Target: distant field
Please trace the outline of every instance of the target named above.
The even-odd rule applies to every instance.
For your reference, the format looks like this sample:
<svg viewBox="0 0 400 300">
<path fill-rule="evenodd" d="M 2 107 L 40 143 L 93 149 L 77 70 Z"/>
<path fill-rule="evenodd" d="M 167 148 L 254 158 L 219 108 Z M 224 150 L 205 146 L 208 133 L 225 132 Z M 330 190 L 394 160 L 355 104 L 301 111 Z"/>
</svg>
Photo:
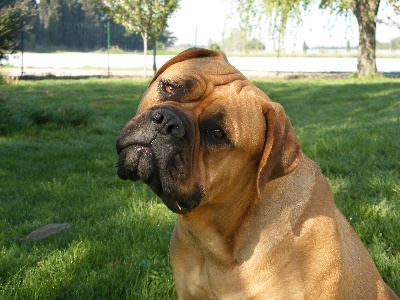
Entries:
<svg viewBox="0 0 400 300">
<path fill-rule="evenodd" d="M 5 70 L 15 76 L 20 76 L 22 72 L 26 75 L 44 76 L 51 74 L 56 76 L 89 75 L 108 76 L 108 67 L 112 75 L 133 76 L 143 76 L 144 58 L 143 53 L 122 53 L 118 54 L 94 53 L 59 52 L 55 53 L 24 53 L 23 58 L 20 53 L 10 56 Z M 357 73 L 357 56 L 344 53 L 327 53 L 323 55 L 312 54 L 305 56 L 299 54 L 257 53 L 227 53 L 228 59 L 238 70 L 243 71 L 262 72 L 266 73 L 270 72 L 274 74 L 283 73 Z M 387 56 L 377 58 L 376 62 L 379 73 L 400 73 L 400 58 Z M 173 54 L 163 55 L 158 54 L 156 58 L 156 66 L 159 67 L 172 58 Z M 152 73 L 153 57 L 151 53 L 146 58 L 149 77 Z"/>
<path fill-rule="evenodd" d="M 169 263 L 169 241 L 175 217 L 143 184 L 118 180 L 114 166 L 117 159 L 115 141 L 124 124 L 132 117 L 149 80 L 135 79 L 89 79 L 85 80 L 60 80 L 20 81 L 0 86 L 0 225 L 0 299 L 176 299 L 172 274 Z M 284 106 L 294 126 L 305 153 L 318 163 L 332 186 L 336 202 L 366 245 L 385 281 L 400 295 L 400 286 L 400 79 L 369 78 L 335 80 L 258 80 L 254 83 L 272 98 Z M 70 222 L 72 228 L 39 241 L 29 242 L 19 241 L 28 233 L 46 224 Z"/>
</svg>

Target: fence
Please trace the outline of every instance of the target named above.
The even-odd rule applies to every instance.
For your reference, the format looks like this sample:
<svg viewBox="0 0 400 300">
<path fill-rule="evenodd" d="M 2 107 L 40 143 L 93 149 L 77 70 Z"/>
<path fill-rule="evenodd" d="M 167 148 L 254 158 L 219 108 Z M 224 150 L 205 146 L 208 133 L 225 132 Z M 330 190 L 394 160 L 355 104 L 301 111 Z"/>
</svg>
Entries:
<svg viewBox="0 0 400 300">
<path fill-rule="evenodd" d="M 64 23 L 48 31 L 41 38 L 34 36 L 41 32 L 32 30 L 30 36 L 21 34 L 22 52 L 10 56 L 6 70 L 11 76 L 36 76 L 59 77 L 82 76 L 143 76 L 145 59 L 142 54 L 143 42 L 140 36 L 127 34 L 123 27 L 108 22 L 97 25 L 82 23 Z M 345 53 L 345 57 L 340 57 L 343 53 L 333 53 L 331 58 L 326 52 L 323 57 L 279 57 L 276 53 L 269 56 L 246 57 L 240 56 L 227 56 L 232 64 L 244 73 L 259 76 L 282 73 L 347 73 L 356 72 L 357 66 L 356 50 L 351 53 Z M 400 72 L 400 65 L 399 52 L 395 58 L 377 58 L 378 71 L 389 73 Z M 159 67 L 167 61 L 173 55 L 158 55 L 156 59 L 156 66 Z M 153 65 L 152 52 L 146 57 L 146 64 L 150 70 Z M 172 35 L 165 39 L 173 40 Z M 149 71 L 148 76 L 153 72 Z"/>
<path fill-rule="evenodd" d="M 95 76 L 143 76 L 144 56 L 138 53 L 124 54 L 90 53 L 25 53 L 23 61 L 24 65 L 23 71 L 23 75 L 54 77 Z M 357 57 L 351 57 L 264 57 L 228 56 L 228 60 L 238 69 L 246 75 L 259 76 L 275 76 L 282 73 L 352 73 L 357 71 Z M 378 71 L 385 73 L 400 73 L 400 58 L 378 58 L 377 63 Z M 20 76 L 22 68 L 18 68 L 22 62 L 21 56 L 17 55 L 10 58 L 9 65 L 7 71 L 12 76 Z M 173 56 L 173 55 L 157 55 L 156 63 L 158 68 Z M 153 59 L 150 54 L 147 58 L 147 65 L 152 67 Z M 149 70 L 148 74 L 150 77 L 153 73 Z"/>
<path fill-rule="evenodd" d="M 21 52 L 10 56 L 7 64 L 14 69 L 20 66 L 20 76 L 30 74 L 32 70 L 26 69 L 40 69 L 39 72 L 43 69 L 54 69 L 60 68 L 60 62 L 68 62 L 63 68 L 69 69 L 86 67 L 100 67 L 100 69 L 107 68 L 107 76 L 111 75 L 110 57 L 111 53 L 123 53 L 135 51 L 138 52 L 143 52 L 143 42 L 141 36 L 131 33 L 129 33 L 121 26 L 111 22 L 106 22 L 97 24 L 64 22 L 53 26 L 49 26 L 46 30 L 38 26 L 31 28 L 28 35 L 24 30 L 21 31 L 20 40 L 20 44 Z M 51 54 L 55 53 L 82 53 L 78 55 L 60 57 Z M 105 57 L 104 53 L 108 56 L 99 60 L 103 62 L 98 66 L 98 63 L 93 64 L 93 59 L 97 60 L 101 57 Z M 85 58 L 90 57 L 88 63 L 84 63 Z M 17 70 L 12 70 L 14 76 Z M 82 62 L 77 66 L 76 61 Z M 107 61 L 107 65 L 104 65 L 104 61 Z M 84 54 L 91 53 L 90 56 Z"/>
<path fill-rule="evenodd" d="M 10 56 L 6 70 L 12 76 L 34 76 L 57 77 L 86 76 L 144 76 L 144 58 L 143 54 L 136 53 L 122 54 L 115 54 L 106 52 L 100 53 L 66 52 L 64 53 L 20 53 Z M 159 55 L 157 58 L 157 66 L 159 67 L 173 56 L 167 55 Z M 150 75 L 153 64 L 153 58 L 150 53 L 147 57 L 148 74 Z"/>
</svg>

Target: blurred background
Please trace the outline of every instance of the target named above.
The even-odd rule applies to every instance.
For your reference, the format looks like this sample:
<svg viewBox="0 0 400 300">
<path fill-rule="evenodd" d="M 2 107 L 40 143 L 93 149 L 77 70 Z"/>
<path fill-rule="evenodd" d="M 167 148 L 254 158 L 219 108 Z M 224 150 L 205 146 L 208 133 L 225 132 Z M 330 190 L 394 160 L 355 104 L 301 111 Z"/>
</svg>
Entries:
<svg viewBox="0 0 400 300">
<path fill-rule="evenodd" d="M 103 10 L 108 1 L 84 0 L 1 0 L 2 8 L 14 5 L 19 1 L 26 10 L 20 22 L 20 29 L 15 37 L 18 47 L 16 51 L 1 61 L 4 70 L 12 76 L 143 76 L 143 67 L 157 68 L 174 55 L 190 47 L 202 47 L 225 51 L 231 63 L 243 72 L 248 72 L 256 76 L 292 72 L 356 72 L 359 34 L 356 16 L 349 14 L 339 14 L 329 9 L 318 9 L 319 2 L 312 3 L 297 17 L 290 19 L 285 26 L 285 31 L 274 30 L 273 26 L 279 26 L 279 20 L 254 9 L 252 19 L 240 5 L 247 1 L 229 0 L 205 0 L 199 1 L 185 0 L 175 1 L 179 6 L 168 15 L 166 26 L 155 42 L 149 39 L 147 47 L 148 55 L 144 57 L 144 40 L 140 33 L 130 30 L 110 13 Z M 396 9 L 396 0 L 382 0 L 378 11 L 376 30 L 376 45 L 377 67 L 379 72 L 390 73 L 400 73 L 400 17 Z M 258 1 L 251 1 L 253 10 Z M 146 76 L 152 76 L 152 72 L 146 72 Z"/>
</svg>

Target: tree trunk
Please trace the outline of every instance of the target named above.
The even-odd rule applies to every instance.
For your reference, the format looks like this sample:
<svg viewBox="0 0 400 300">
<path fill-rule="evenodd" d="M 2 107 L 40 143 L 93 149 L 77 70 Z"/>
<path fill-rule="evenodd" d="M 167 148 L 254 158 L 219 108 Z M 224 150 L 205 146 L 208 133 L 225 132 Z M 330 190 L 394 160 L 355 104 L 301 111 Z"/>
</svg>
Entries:
<svg viewBox="0 0 400 300">
<path fill-rule="evenodd" d="M 145 32 L 143 33 L 141 33 L 143 39 L 144 45 L 144 78 L 148 77 L 147 76 L 147 40 L 148 42 L 147 33 Z"/>
<path fill-rule="evenodd" d="M 358 57 L 357 70 L 359 76 L 375 75 L 377 73 L 376 60 L 376 17 L 378 10 L 380 0 L 352 0 L 351 5 L 351 9 L 357 19 L 359 28 L 359 38 Z"/>
<path fill-rule="evenodd" d="M 153 37 L 154 46 L 153 47 L 153 69 L 154 75 L 155 75 L 157 71 L 156 62 L 156 53 L 157 41 L 155 37 Z"/>
</svg>

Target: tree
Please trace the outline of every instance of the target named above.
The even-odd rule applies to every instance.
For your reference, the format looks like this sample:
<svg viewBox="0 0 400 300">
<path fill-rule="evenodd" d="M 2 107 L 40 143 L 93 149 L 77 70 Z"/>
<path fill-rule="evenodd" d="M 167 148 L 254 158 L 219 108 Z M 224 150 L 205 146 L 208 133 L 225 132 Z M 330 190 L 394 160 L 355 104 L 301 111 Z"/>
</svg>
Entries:
<svg viewBox="0 0 400 300">
<path fill-rule="evenodd" d="M 385 24 L 389 26 L 395 27 L 400 29 L 400 22 L 396 21 L 391 17 L 393 16 L 386 16 L 386 18 L 384 19 L 378 19 L 377 22 L 383 24 Z M 400 14 L 400 1 L 398 0 L 387 0 L 391 5 L 393 9 L 396 14 Z"/>
<path fill-rule="evenodd" d="M 393 50 L 399 50 L 400 48 L 400 37 L 399 37 L 392 39 L 390 42 L 390 49 Z"/>
<path fill-rule="evenodd" d="M 309 48 L 307 44 L 306 45 L 306 41 L 304 41 L 303 44 L 303 53 L 306 54 Z"/>
<path fill-rule="evenodd" d="M 208 49 L 213 50 L 221 50 L 220 44 L 211 40 L 209 40 L 208 45 Z"/>
<path fill-rule="evenodd" d="M 91 0 L 41 0 L 38 4 L 38 16 L 36 20 L 37 25 L 32 31 L 35 43 L 35 50 L 40 49 L 65 49 L 71 51 L 83 51 L 105 49 L 108 41 L 107 34 L 110 33 L 110 45 L 126 50 L 142 50 L 141 39 L 140 35 L 132 34 L 128 35 L 124 27 L 108 19 L 95 3 Z M 37 0 L 30 0 L 35 2 Z"/>
<path fill-rule="evenodd" d="M 346 45 L 346 51 L 349 53 L 351 51 L 351 47 L 350 42 L 351 41 L 347 40 Z"/>
<path fill-rule="evenodd" d="M 380 0 L 351 0 L 345 9 L 350 9 L 356 17 L 357 19 L 359 30 L 359 38 L 358 57 L 357 68 L 359 76 L 365 76 L 371 74 L 373 75 L 377 73 L 376 60 L 376 17 L 378 12 Z"/>
<path fill-rule="evenodd" d="M 259 39 L 253 38 L 251 40 L 247 42 L 246 48 L 249 50 L 265 50 L 265 46 Z"/>
<path fill-rule="evenodd" d="M 12 54 L 16 52 L 20 46 L 17 41 L 18 35 L 24 27 L 24 18 L 32 14 L 32 1 L 30 0 L 8 1 L 0 0 L 0 61 L 7 58 L 9 54 Z"/>
<path fill-rule="evenodd" d="M 376 22 L 379 5 L 381 0 L 320 0 L 319 7 L 322 9 L 328 9 L 338 14 L 345 15 L 353 14 L 357 19 L 359 30 L 359 36 L 358 59 L 357 68 L 359 77 L 377 73 L 376 62 Z M 300 20 L 301 11 L 310 6 L 313 1 L 309 0 L 285 0 L 281 1 L 269 0 L 236 0 L 242 13 L 249 14 L 256 16 L 254 6 L 256 6 L 274 20 L 274 25 L 281 34 L 285 31 L 288 20 L 294 18 Z M 399 0 L 387 0 L 393 7 L 399 14 Z"/>
<path fill-rule="evenodd" d="M 115 22 L 124 26 L 128 32 L 134 32 L 141 35 L 144 43 L 144 57 L 145 61 L 144 68 L 144 76 L 147 77 L 147 44 L 149 40 L 152 40 L 154 44 L 154 64 L 153 66 L 155 70 L 156 41 L 166 28 L 168 19 L 175 10 L 179 8 L 179 0 L 97 0 L 102 10 L 106 13 L 112 16 Z"/>
<path fill-rule="evenodd" d="M 167 30 L 164 30 L 160 36 L 158 40 L 163 46 L 165 48 L 173 47 L 177 40 L 177 37 L 173 36 L 173 33 Z"/>
<path fill-rule="evenodd" d="M 233 52 L 242 52 L 245 50 L 247 37 L 246 39 L 246 31 L 243 30 L 243 28 L 233 28 L 228 38 L 224 39 L 222 42 L 222 47 L 220 47 L 226 51 Z"/>
<path fill-rule="evenodd" d="M 18 45 L 16 41 L 16 36 L 19 31 L 21 26 L 21 22 L 19 13 L 12 7 L 1 7 L 0 10 L 0 61 L 7 58 L 7 55 L 14 53 L 17 49 Z M 3 5 L 2 1 L 0 0 L 0 5 Z"/>
</svg>

